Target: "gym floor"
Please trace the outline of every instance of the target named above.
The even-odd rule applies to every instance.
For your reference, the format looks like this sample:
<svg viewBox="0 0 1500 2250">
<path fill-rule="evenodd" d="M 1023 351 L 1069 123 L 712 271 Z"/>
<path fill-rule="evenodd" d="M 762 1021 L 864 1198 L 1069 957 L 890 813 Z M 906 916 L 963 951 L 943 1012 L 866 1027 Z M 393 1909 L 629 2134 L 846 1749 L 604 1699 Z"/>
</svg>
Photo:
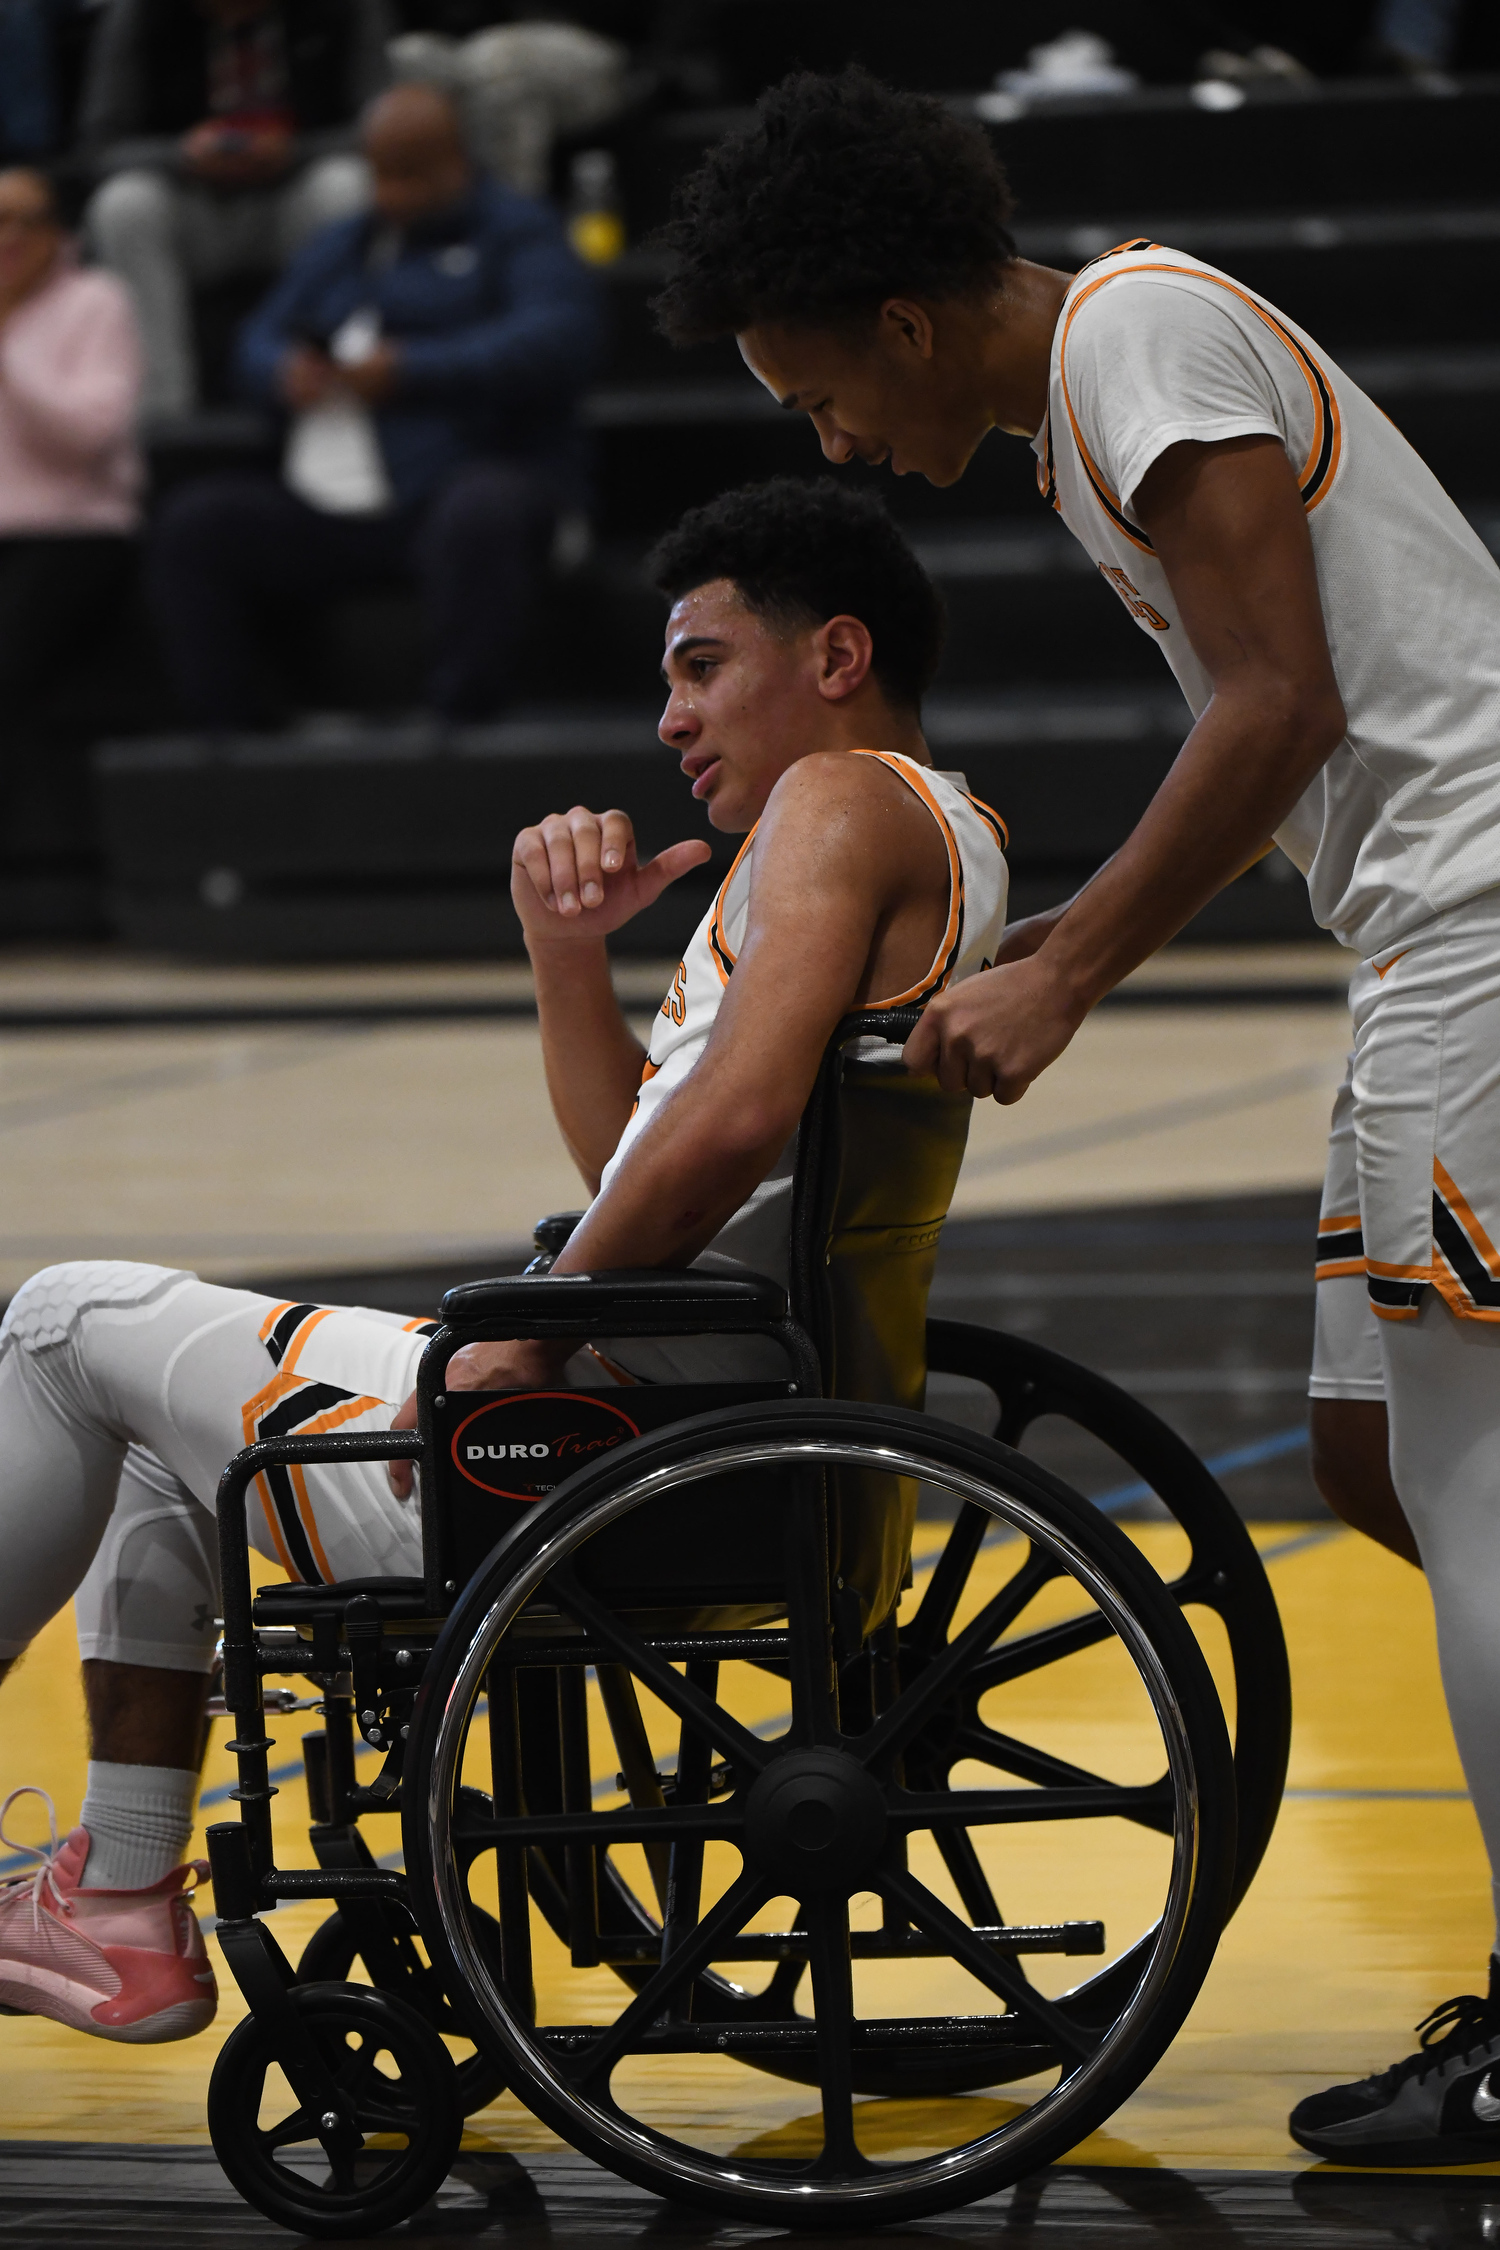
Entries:
<svg viewBox="0 0 1500 2250">
<path fill-rule="evenodd" d="M 1427 2009 L 1481 1980 L 1490 1936 L 1486 1868 L 1443 1711 L 1428 1604 L 1419 1575 L 1331 1522 L 1307 1480 L 1304 1382 L 1311 1331 L 1310 1251 L 1327 1111 L 1348 1033 L 1334 948 L 1168 956 L 1087 1026 L 1068 1057 L 1015 1111 L 980 1110 L 942 1259 L 934 1309 L 1024 1332 L 1114 1375 L 1166 1416 L 1214 1463 L 1265 1555 L 1291 1647 L 1297 1712 L 1288 1793 L 1271 1851 L 1181 2037 L 1143 2088 L 1065 2163 L 988 2202 L 880 2239 L 1100 2244 L 1475 2245 L 1500 2239 L 1500 2181 L 1482 2172 L 1381 2176 L 1312 2165 L 1286 2137 L 1285 2112 L 1302 2093 L 1394 2060 Z M 428 1311 L 444 1280 L 515 1264 L 534 1215 L 579 1201 L 579 1187 L 551 1135 L 525 992 L 512 970 L 215 972 L 37 956 L 0 967 L 1 1297 L 36 1266 L 69 1256 L 131 1256 L 191 1264 L 216 1276 Z M 208 2150 L 202 2099 L 214 2052 L 242 2010 L 228 1980 L 215 2026 L 196 2040 L 162 2048 L 111 2047 L 32 2018 L 0 2021 L 0 2237 L 16 2242 L 275 2243 L 289 2239 L 238 2202 Z M 416 2243 L 468 2232 L 516 2246 L 774 2239 L 670 2210 L 576 2157 L 508 2095 L 473 2120 L 466 2155 L 435 2206 L 388 2240 Z M 27 1781 L 49 1790 L 65 1826 L 76 1816 L 85 1760 L 70 1618 L 44 1634 L 6 1697 L 0 1793 Z M 744 2143 L 796 2140 L 806 2093 L 729 2063 L 712 2096 Z M 1056 1465 L 1109 1505 L 1159 1566 L 1177 1538 L 1081 1453 Z M 216 1741 L 205 1772 L 205 1816 L 222 1818 L 231 1763 Z M 279 1910 L 277 1936 L 294 1953 L 319 1918 L 314 1905 Z M 306 1816 L 299 1788 L 285 1787 L 275 1805 L 289 1857 Z M 632 964 L 626 994 L 645 1008 L 665 978 Z M 301 1720 L 273 1721 L 288 1766 Z M 34 1799 L 12 1813 L 23 1835 L 41 1833 Z M 941 1532 L 919 1525 L 917 1571 Z"/>
</svg>

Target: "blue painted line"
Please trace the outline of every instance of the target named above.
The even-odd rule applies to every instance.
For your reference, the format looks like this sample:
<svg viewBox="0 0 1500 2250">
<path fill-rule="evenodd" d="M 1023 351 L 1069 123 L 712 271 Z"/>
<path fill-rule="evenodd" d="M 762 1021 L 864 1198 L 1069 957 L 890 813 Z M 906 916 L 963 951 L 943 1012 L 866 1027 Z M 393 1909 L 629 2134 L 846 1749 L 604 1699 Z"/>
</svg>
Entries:
<svg viewBox="0 0 1500 2250">
<path fill-rule="evenodd" d="M 199 1811 L 230 1801 L 238 1781 L 228 1781 L 202 1792 L 198 1800 Z M 273 1783 L 288 1782 L 301 1777 L 303 1770 L 302 1760 L 298 1758 L 269 1768 L 269 1780 Z M 34 1866 L 38 1863 L 27 1853 L 17 1853 L 0 1859 L 0 1879 Z M 355 1745 L 356 1758 L 380 1755 L 370 1745 L 360 1742 Z"/>
<path fill-rule="evenodd" d="M 1306 1448 L 1310 1440 L 1306 1425 L 1298 1425 L 1249 1444 L 1231 1449 L 1209 1458 L 1205 1463 L 1210 1474 L 1219 1479 L 1256 1467 Z M 1137 1500 L 1154 1497 L 1153 1487 L 1143 1481 L 1134 1481 L 1092 1497 L 1093 1505 L 1108 1513 Z"/>
</svg>

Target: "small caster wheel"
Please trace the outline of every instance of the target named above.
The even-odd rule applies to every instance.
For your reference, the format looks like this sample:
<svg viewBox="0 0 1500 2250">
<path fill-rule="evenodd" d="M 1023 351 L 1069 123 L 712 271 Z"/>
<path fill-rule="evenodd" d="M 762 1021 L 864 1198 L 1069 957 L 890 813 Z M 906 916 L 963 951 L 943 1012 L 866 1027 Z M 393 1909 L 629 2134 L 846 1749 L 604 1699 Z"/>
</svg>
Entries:
<svg viewBox="0 0 1500 2250">
<path fill-rule="evenodd" d="M 458 2153 L 464 2123 L 454 2064 L 438 2036 L 414 2009 L 389 1995 L 356 1985 L 293 1986 L 287 1995 L 335 2082 L 337 2106 L 317 2111 L 300 2103 L 276 2058 L 274 2031 L 251 2016 L 232 2031 L 213 2069 L 208 2096 L 208 2124 L 215 2153 L 232 2184 L 264 2216 L 304 2234 L 326 2238 L 356 2237 L 383 2231 L 409 2217 L 437 2192 Z"/>
<path fill-rule="evenodd" d="M 311 1934 L 294 1971 L 296 1985 L 346 1981 L 360 1956 L 354 1937 L 337 1909 Z M 477 2049 L 456 2060 L 460 2100 L 466 2118 L 488 2107 L 504 2089 L 504 2075 Z M 440 2033 L 467 2040 L 469 2036 L 445 1999 L 439 1995 L 434 2012 L 428 1993 L 415 1986 L 398 1994 Z"/>
</svg>

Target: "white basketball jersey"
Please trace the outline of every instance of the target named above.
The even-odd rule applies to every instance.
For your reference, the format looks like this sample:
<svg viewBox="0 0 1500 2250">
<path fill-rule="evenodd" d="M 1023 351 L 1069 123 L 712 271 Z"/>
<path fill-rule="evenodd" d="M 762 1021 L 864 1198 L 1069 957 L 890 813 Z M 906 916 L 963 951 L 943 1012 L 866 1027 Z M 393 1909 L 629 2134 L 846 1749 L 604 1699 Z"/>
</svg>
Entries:
<svg viewBox="0 0 1500 2250">
<path fill-rule="evenodd" d="M 949 908 L 944 934 L 927 974 L 908 990 L 865 1003 L 869 1010 L 919 1004 L 953 983 L 989 966 L 1005 923 L 1008 883 L 1004 825 L 996 814 L 969 795 L 960 776 L 941 773 L 899 754 L 857 751 L 851 755 L 878 757 L 927 807 L 944 838 L 949 862 Z M 638 1103 L 600 1182 L 606 1188 L 624 1156 L 675 1087 L 681 1084 L 704 1051 L 743 941 L 748 914 L 755 833 L 752 828 L 710 910 L 691 938 L 653 1027 Z M 769 1175 L 717 1236 L 706 1255 L 722 1254 L 785 1282 L 787 1277 L 791 1190 L 796 1148 L 795 1135 Z"/>
<path fill-rule="evenodd" d="M 1418 454 L 1370 399 L 1289 319 L 1235 280 L 1187 254 L 1142 239 L 1085 266 L 1066 294 L 1053 340 L 1048 413 L 1034 441 L 1041 488 L 1172 669 L 1196 718 L 1209 702 L 1213 685 L 1191 645 L 1149 537 L 1133 513 L 1133 498 L 1150 464 L 1172 444 L 1265 433 L 1283 442 L 1307 515 L 1327 636 L 1349 731 L 1278 831 L 1277 841 L 1307 877 L 1315 918 L 1367 958 L 1459 902 L 1500 884 L 1500 569 Z"/>
</svg>

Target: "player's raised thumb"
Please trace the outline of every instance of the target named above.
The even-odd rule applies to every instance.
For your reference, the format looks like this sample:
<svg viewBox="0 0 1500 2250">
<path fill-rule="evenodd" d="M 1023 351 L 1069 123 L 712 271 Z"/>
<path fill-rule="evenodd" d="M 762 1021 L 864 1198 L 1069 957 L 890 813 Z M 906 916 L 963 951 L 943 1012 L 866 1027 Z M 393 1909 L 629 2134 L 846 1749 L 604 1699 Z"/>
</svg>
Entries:
<svg viewBox="0 0 1500 2250">
<path fill-rule="evenodd" d="M 639 870 L 639 883 L 648 901 L 658 896 L 669 884 L 694 867 L 701 865 L 711 858 L 711 847 L 703 838 L 682 841 L 665 849 Z"/>
</svg>

